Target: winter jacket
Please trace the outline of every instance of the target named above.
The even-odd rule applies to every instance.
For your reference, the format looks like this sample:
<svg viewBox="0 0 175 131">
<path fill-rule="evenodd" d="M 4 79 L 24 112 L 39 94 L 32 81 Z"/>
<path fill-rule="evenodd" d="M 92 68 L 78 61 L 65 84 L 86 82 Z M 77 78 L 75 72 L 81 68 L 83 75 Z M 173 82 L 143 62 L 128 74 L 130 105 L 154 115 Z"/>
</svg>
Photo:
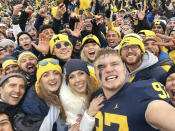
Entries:
<svg viewBox="0 0 175 131">
<path fill-rule="evenodd" d="M 158 62 L 158 58 L 151 53 L 152 52 L 146 51 L 147 52 L 143 55 L 142 60 L 142 64 L 135 70 L 131 72 L 130 73 L 128 69 L 127 68 L 126 79 L 126 80 L 130 82 L 134 82 L 142 80 L 146 80 L 149 79 L 154 78 L 158 81 L 162 83 L 164 85 L 165 85 L 166 77 L 167 72 L 161 67 L 159 66 Z"/>
</svg>

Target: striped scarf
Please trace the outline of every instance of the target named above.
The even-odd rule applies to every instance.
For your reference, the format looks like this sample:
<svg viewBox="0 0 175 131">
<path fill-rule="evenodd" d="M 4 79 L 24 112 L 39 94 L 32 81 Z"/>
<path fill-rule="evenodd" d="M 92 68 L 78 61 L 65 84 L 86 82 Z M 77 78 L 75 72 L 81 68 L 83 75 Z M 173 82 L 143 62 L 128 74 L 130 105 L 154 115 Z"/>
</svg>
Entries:
<svg viewBox="0 0 175 131">
<path fill-rule="evenodd" d="M 49 111 L 47 115 L 44 119 L 42 125 L 40 127 L 39 131 L 52 131 L 53 126 L 57 119 L 58 119 L 60 111 L 60 108 L 58 108 L 52 104 L 51 103 Z"/>
</svg>

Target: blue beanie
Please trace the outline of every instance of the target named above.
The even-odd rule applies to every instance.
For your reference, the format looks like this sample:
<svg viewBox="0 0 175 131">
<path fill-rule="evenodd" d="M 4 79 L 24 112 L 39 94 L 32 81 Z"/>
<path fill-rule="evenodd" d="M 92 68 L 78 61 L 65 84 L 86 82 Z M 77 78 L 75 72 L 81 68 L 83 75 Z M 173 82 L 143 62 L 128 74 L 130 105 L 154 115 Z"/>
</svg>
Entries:
<svg viewBox="0 0 175 131">
<path fill-rule="evenodd" d="M 150 23 L 151 21 L 151 24 L 154 20 L 154 15 L 150 13 L 151 14 L 147 14 L 147 16 L 146 16 Z"/>
<path fill-rule="evenodd" d="M 90 74 L 87 66 L 87 62 L 84 61 L 79 59 L 72 59 L 68 61 L 64 66 L 64 70 L 66 82 L 67 85 L 68 83 L 69 75 L 73 72 L 79 70 L 85 71 L 90 77 Z"/>
</svg>

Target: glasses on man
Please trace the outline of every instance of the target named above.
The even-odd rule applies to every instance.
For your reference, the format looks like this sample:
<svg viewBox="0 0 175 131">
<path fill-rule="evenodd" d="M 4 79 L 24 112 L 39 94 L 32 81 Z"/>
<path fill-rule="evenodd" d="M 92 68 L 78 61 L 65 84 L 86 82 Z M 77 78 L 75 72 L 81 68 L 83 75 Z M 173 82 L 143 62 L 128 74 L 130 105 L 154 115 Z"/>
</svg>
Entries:
<svg viewBox="0 0 175 131">
<path fill-rule="evenodd" d="M 130 49 L 133 51 L 137 51 L 139 49 L 139 45 L 129 45 L 131 46 L 126 46 L 122 48 L 122 50 L 127 51 Z"/>
<path fill-rule="evenodd" d="M 58 43 L 54 46 L 58 49 L 60 49 L 62 46 L 62 44 Z M 64 46 L 66 47 L 70 46 L 70 43 L 68 42 L 64 42 Z"/>
</svg>

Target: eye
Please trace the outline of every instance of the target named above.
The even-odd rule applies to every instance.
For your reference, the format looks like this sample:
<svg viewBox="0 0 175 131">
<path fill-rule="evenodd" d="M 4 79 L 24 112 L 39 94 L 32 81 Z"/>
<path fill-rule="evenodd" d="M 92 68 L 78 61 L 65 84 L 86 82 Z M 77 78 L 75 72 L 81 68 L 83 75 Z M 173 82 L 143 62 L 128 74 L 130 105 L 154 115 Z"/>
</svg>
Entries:
<svg viewBox="0 0 175 131">
<path fill-rule="evenodd" d="M 69 78 L 69 79 L 73 79 L 74 77 L 74 75 L 70 75 Z"/>
<path fill-rule="evenodd" d="M 44 73 L 43 76 L 44 77 L 48 77 L 50 75 L 48 73 Z"/>
<path fill-rule="evenodd" d="M 99 65 L 96 67 L 100 70 L 104 69 L 104 65 Z"/>
</svg>

